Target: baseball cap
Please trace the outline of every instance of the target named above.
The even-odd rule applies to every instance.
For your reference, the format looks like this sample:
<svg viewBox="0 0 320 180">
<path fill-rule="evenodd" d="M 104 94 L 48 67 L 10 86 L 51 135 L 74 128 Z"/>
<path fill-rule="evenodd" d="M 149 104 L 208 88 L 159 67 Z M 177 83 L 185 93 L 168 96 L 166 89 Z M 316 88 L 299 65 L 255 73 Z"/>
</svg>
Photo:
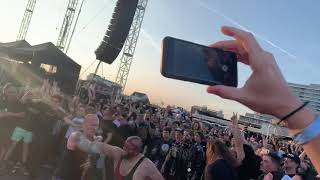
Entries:
<svg viewBox="0 0 320 180">
<path fill-rule="evenodd" d="M 281 159 L 281 158 L 278 154 L 274 152 L 271 152 L 266 155 L 268 156 L 275 162 L 280 165 Z"/>
<path fill-rule="evenodd" d="M 183 134 L 184 130 L 181 128 L 176 128 L 175 131 L 177 131 Z"/>
<path fill-rule="evenodd" d="M 294 161 L 295 163 L 300 164 L 301 161 L 300 160 L 299 156 L 298 156 L 295 154 L 289 153 L 282 156 L 290 159 Z"/>
</svg>

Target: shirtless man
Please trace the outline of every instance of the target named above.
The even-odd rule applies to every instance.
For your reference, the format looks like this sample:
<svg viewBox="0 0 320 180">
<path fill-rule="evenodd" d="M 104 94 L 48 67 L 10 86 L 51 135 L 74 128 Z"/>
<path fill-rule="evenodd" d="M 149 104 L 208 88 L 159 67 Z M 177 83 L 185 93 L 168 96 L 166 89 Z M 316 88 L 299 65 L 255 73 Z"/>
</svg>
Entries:
<svg viewBox="0 0 320 180">
<path fill-rule="evenodd" d="M 140 153 L 142 150 L 142 146 L 143 146 L 141 138 L 137 136 L 132 136 L 127 138 L 124 145 L 123 149 L 113 146 L 107 144 L 103 144 L 102 149 L 103 153 L 110 157 L 109 158 L 113 159 L 114 163 L 115 180 L 164 180 L 164 179 L 158 170 L 153 162 Z"/>
<path fill-rule="evenodd" d="M 95 115 L 87 115 L 84 125 L 86 124 L 86 121 L 91 122 L 86 126 L 84 126 L 83 133 L 76 132 L 71 135 L 68 141 L 68 149 L 77 150 L 91 154 L 104 154 L 114 161 L 114 168 L 115 180 L 164 180 L 162 176 L 152 161 L 147 158 L 145 158 L 143 154 L 141 154 L 143 144 L 141 138 L 137 136 L 132 136 L 127 138 L 124 145 L 123 149 L 118 147 L 109 145 L 105 143 L 95 141 L 91 137 L 93 136 L 97 126 L 97 123 L 94 123 L 97 118 Z M 87 137 L 82 135 L 87 133 Z"/>
</svg>

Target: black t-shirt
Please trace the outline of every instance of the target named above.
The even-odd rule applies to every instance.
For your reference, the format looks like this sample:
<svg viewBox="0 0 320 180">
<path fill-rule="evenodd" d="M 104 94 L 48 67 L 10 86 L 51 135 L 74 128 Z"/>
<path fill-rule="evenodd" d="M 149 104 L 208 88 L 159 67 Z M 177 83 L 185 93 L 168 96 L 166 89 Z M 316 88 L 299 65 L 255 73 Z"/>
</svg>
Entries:
<svg viewBox="0 0 320 180">
<path fill-rule="evenodd" d="M 114 133 L 116 128 L 116 126 L 113 122 L 112 120 L 101 120 L 99 123 L 99 125 L 103 132 L 102 134 L 104 141 L 107 137 L 108 133 Z"/>
<path fill-rule="evenodd" d="M 147 157 L 152 161 L 156 160 L 157 157 L 159 157 L 160 149 L 162 142 L 161 138 L 159 137 L 153 137 L 152 136 L 151 141 L 147 146 L 147 151 L 145 155 Z"/>
<path fill-rule="evenodd" d="M 131 136 L 136 135 L 134 129 L 133 129 L 128 125 L 120 125 L 119 127 L 115 127 L 113 134 L 112 141 L 110 144 L 120 147 L 123 147 L 124 143 L 127 138 Z"/>
<path fill-rule="evenodd" d="M 165 162 L 163 176 L 164 174 L 165 179 L 188 180 L 196 180 L 200 179 L 202 174 L 203 174 L 203 163 L 204 159 L 203 152 L 201 147 L 196 145 L 189 141 L 189 142 L 174 143 L 169 153 L 171 153 L 171 157 L 166 163 Z"/>
<path fill-rule="evenodd" d="M 147 138 L 143 139 L 143 149 L 146 147 L 150 146 L 151 142 L 152 142 L 151 139 L 150 135 L 147 135 Z"/>
<path fill-rule="evenodd" d="M 206 167 L 205 176 L 207 180 L 236 180 L 236 177 L 235 172 L 232 167 L 226 160 L 222 159 L 218 159 L 213 163 L 210 165 L 209 165 Z"/>
<path fill-rule="evenodd" d="M 50 132 L 50 128 L 52 128 L 52 117 L 49 116 L 49 114 L 53 115 L 53 113 L 48 113 L 52 110 L 51 109 L 47 104 L 40 102 L 34 103 L 28 102 L 26 105 L 25 120 L 18 125 L 20 127 L 26 130 L 34 132 L 44 132 L 48 133 Z"/>
<path fill-rule="evenodd" d="M 167 140 L 167 141 L 163 139 L 162 140 L 162 145 L 168 145 L 170 150 L 171 146 L 172 148 L 173 140 L 171 139 Z M 166 151 L 166 153 L 167 153 L 167 152 Z"/>
<path fill-rule="evenodd" d="M 254 155 L 253 155 L 249 157 L 246 156 L 242 162 L 242 163 L 237 169 L 237 174 L 238 180 L 244 180 L 253 179 L 257 179 L 262 173 L 260 170 L 260 164 L 262 160 L 261 157 Z"/>
<path fill-rule="evenodd" d="M 18 113 L 25 112 L 25 106 L 18 101 L 14 102 L 9 102 L 2 99 L 1 98 L 0 105 L 0 110 L 3 111 L 15 113 Z M 1 120 L 1 126 L 9 129 L 13 128 L 21 123 L 23 123 L 24 119 L 25 118 L 3 118 L 5 119 Z"/>
<path fill-rule="evenodd" d="M 72 179 L 76 180 L 80 180 L 82 176 L 84 169 L 85 168 L 81 167 L 86 161 L 88 156 L 87 153 L 84 152 L 79 150 L 70 150 L 66 148 L 63 153 L 62 158 L 60 162 L 61 163 L 56 171 L 56 175 L 61 178 L 66 180 L 70 180 Z"/>
<path fill-rule="evenodd" d="M 171 149 L 173 142 L 173 141 L 174 140 L 170 139 L 167 141 L 166 141 L 162 139 L 160 146 L 160 148 L 155 160 L 153 161 L 158 169 L 160 170 L 170 149 Z"/>
<path fill-rule="evenodd" d="M 168 155 L 167 154 L 171 148 L 173 143 L 173 141 L 174 140 L 170 139 L 167 141 L 166 142 L 163 138 L 161 143 L 160 150 L 160 158 L 164 158 Z"/>
<path fill-rule="evenodd" d="M 1 118 L 0 123 L 0 144 L 7 145 L 9 145 L 10 141 L 10 137 L 12 133 L 14 128 L 15 128 L 18 121 L 20 121 L 20 119 L 18 118 Z M 6 101 L 1 97 L 0 98 L 0 113 L 9 112 L 17 113 L 24 112 L 23 110 L 18 102 L 12 103 L 10 103 Z"/>
</svg>

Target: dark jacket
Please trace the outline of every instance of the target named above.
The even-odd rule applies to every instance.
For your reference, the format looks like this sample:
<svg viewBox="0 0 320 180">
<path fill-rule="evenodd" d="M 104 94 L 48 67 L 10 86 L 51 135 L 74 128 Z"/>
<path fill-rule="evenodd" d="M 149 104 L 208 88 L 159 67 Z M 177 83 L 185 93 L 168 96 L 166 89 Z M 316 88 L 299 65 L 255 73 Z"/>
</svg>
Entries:
<svg viewBox="0 0 320 180">
<path fill-rule="evenodd" d="M 174 179 L 179 180 L 198 180 L 200 179 L 203 172 L 203 162 L 205 161 L 204 157 L 204 153 L 202 148 L 201 146 L 197 146 L 191 142 L 187 142 L 189 143 L 174 143 L 168 155 L 169 156 L 167 159 L 164 163 L 162 168 L 163 172 L 162 172 L 166 180 Z"/>
</svg>

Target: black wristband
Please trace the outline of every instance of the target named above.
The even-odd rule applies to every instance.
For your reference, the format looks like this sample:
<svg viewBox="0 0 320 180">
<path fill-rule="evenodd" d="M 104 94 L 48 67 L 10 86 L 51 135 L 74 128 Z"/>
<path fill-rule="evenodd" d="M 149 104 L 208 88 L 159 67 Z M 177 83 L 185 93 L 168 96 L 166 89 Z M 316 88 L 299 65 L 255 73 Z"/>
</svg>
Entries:
<svg viewBox="0 0 320 180">
<path fill-rule="evenodd" d="M 282 118 L 280 120 L 277 124 L 278 125 L 283 121 L 287 119 L 299 111 L 307 105 L 309 104 L 309 101 L 304 102 L 301 106 L 300 106 L 296 109 L 288 114 Z"/>
</svg>

